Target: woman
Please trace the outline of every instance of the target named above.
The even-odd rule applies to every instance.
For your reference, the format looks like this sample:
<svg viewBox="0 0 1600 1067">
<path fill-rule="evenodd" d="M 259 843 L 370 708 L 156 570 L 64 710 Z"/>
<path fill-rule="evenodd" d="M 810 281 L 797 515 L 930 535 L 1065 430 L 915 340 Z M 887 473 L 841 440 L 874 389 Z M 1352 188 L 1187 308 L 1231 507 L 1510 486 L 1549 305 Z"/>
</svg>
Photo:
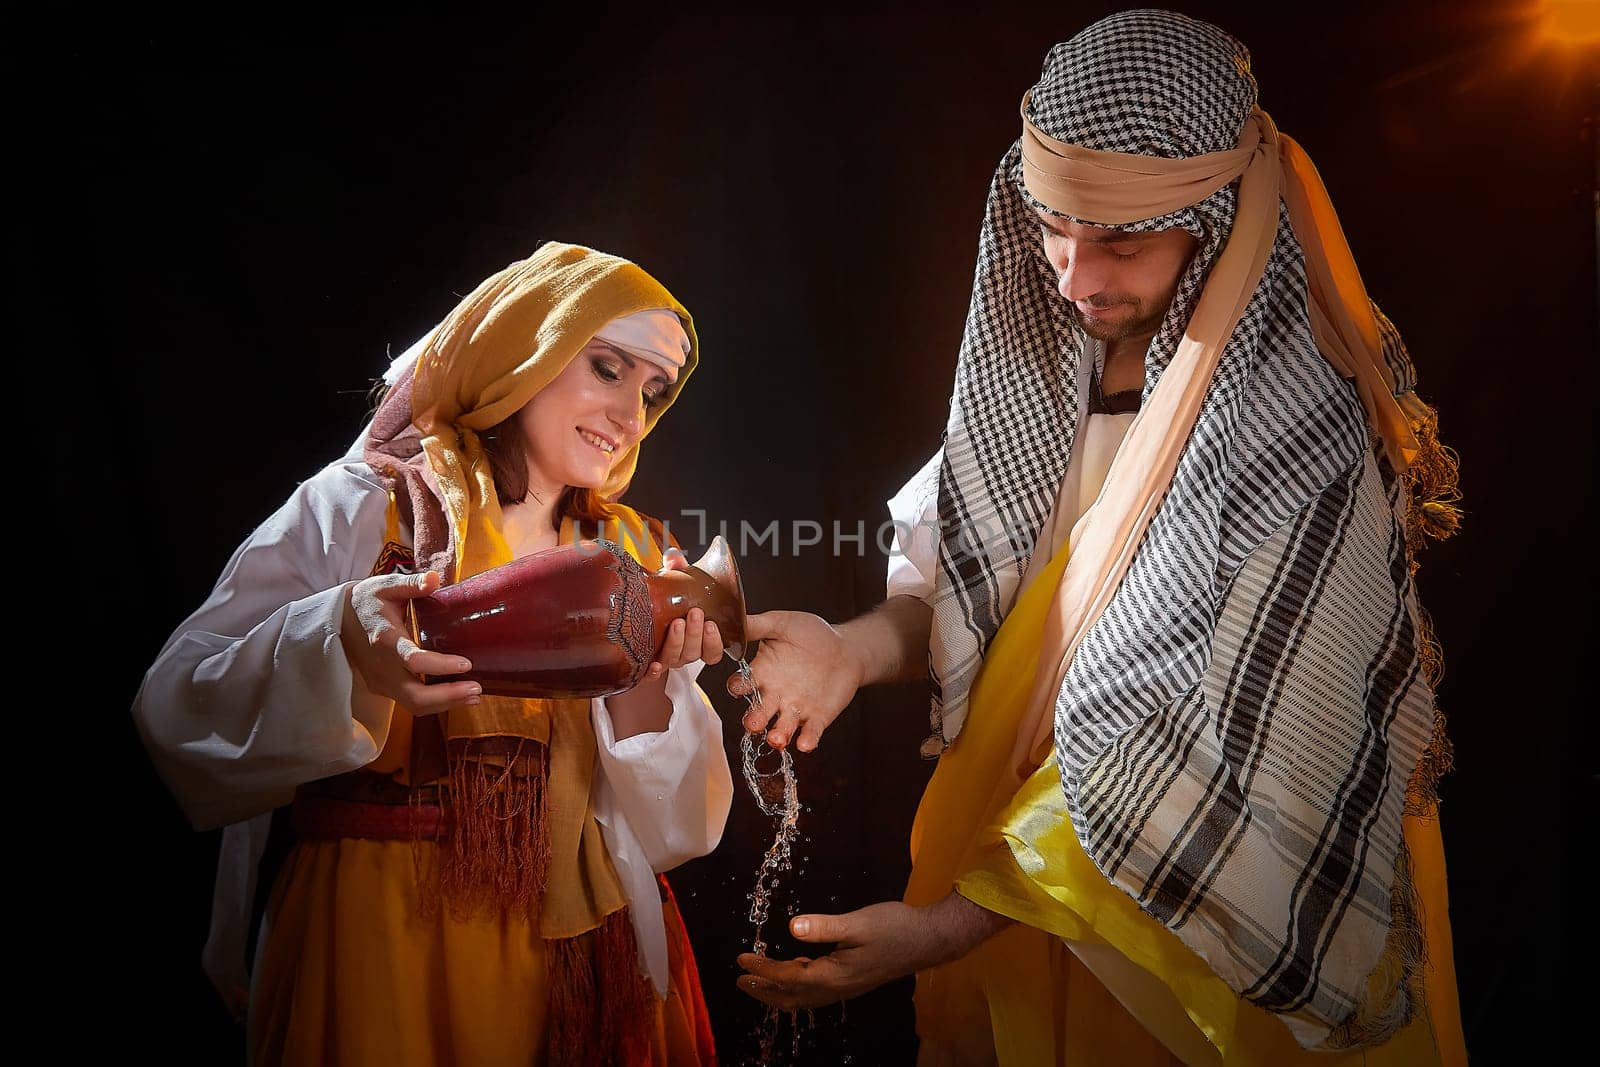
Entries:
<svg viewBox="0 0 1600 1067">
<path fill-rule="evenodd" d="M 694 680 L 702 664 L 722 658 L 721 636 L 698 610 L 674 624 L 644 681 L 627 693 L 593 700 L 512 700 L 483 695 L 475 682 L 423 682 L 471 669 L 463 658 L 420 650 L 403 635 L 405 601 L 532 552 L 595 535 L 623 545 L 647 569 L 684 564 L 664 546 L 661 526 L 615 501 L 634 474 L 639 443 L 676 396 L 698 359 L 691 317 L 661 285 L 633 264 L 589 249 L 552 243 L 485 281 L 391 371 L 394 381 L 357 449 L 310 480 L 236 552 L 210 598 L 169 640 L 136 699 L 134 714 L 157 767 L 198 829 L 227 825 L 207 965 L 236 1004 L 249 1000 L 249 1052 L 258 1063 L 709 1063 L 715 1060 L 692 955 L 670 892 L 656 874 L 715 847 L 726 818 L 732 786 L 717 719 Z M 272 809 L 288 805 L 294 843 L 271 890 L 247 993 L 242 980 L 243 937 Z"/>
</svg>

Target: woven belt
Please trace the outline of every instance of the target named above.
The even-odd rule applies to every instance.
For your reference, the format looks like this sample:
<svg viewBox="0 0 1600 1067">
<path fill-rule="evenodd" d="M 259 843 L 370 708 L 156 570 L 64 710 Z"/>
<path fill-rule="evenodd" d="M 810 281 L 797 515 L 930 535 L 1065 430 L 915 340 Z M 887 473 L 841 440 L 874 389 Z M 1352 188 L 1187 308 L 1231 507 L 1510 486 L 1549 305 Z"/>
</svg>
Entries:
<svg viewBox="0 0 1600 1067">
<path fill-rule="evenodd" d="M 292 829 L 299 839 L 327 840 L 347 838 L 382 840 L 417 840 L 437 838 L 448 828 L 449 810 L 441 804 L 442 792 L 438 786 L 406 787 L 379 773 L 357 771 L 302 785 L 297 789 L 290 820 Z"/>
</svg>

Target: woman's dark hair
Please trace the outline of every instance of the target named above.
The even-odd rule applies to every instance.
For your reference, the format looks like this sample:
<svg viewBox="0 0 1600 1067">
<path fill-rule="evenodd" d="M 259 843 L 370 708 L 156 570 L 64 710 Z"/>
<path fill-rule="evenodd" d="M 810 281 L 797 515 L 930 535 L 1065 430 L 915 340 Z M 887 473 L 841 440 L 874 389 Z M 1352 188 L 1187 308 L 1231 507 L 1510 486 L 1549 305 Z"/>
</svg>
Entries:
<svg viewBox="0 0 1600 1067">
<path fill-rule="evenodd" d="M 526 452 L 526 439 L 517 417 L 513 415 L 480 434 L 480 439 L 490 463 L 497 495 L 502 505 L 522 503 L 529 493 Z M 554 525 L 559 531 L 561 519 L 569 516 L 578 522 L 599 523 L 611 514 L 608 506 L 598 490 L 582 487 L 566 486 L 554 510 Z"/>
<path fill-rule="evenodd" d="M 526 438 L 514 414 L 479 435 L 489 462 L 500 504 L 520 504 L 526 499 L 529 491 L 526 461 Z M 611 510 L 598 490 L 567 485 L 563 491 L 554 511 L 553 524 L 558 531 L 563 518 L 571 516 L 575 521 L 598 524 L 611 515 Z M 380 406 L 390 387 L 383 380 L 378 379 L 369 393 L 369 422 Z"/>
</svg>

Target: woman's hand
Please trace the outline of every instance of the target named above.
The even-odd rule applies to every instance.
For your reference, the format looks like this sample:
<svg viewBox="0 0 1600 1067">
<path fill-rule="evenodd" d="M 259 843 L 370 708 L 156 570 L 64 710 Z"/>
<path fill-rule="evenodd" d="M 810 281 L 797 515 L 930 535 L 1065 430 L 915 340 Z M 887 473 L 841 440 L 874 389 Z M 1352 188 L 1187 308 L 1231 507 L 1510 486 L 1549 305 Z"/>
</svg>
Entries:
<svg viewBox="0 0 1600 1067">
<path fill-rule="evenodd" d="M 396 701 L 417 716 L 436 714 L 455 706 L 479 703 L 482 687 L 474 681 L 425 683 L 420 676 L 461 674 L 471 669 L 470 661 L 460 656 L 423 650 L 411 640 L 405 616 L 405 601 L 435 593 L 442 579 L 436 572 L 428 571 L 421 574 L 395 574 L 371 576 L 349 587 L 339 636 L 348 660 L 370 692 Z"/>
<path fill-rule="evenodd" d="M 672 706 L 665 690 L 667 671 L 703 660 L 708 664 L 718 663 L 724 655 L 724 647 L 717 626 L 706 619 L 702 608 L 692 608 L 686 617 L 675 620 L 668 626 L 662 647 L 642 678 L 632 689 L 605 698 L 617 740 L 638 734 L 664 731 L 669 724 Z M 682 552 L 672 547 L 664 555 L 663 570 L 684 570 L 691 566 Z"/>
<path fill-rule="evenodd" d="M 702 609 L 692 608 L 685 618 L 674 620 L 669 626 L 657 659 L 650 668 L 646 678 L 657 678 L 667 669 L 679 668 L 703 659 L 709 666 L 720 662 L 724 654 L 724 646 L 717 626 L 706 619 Z M 668 548 L 664 555 L 663 570 L 687 570 L 691 567 L 684 552 L 676 548 Z"/>
</svg>

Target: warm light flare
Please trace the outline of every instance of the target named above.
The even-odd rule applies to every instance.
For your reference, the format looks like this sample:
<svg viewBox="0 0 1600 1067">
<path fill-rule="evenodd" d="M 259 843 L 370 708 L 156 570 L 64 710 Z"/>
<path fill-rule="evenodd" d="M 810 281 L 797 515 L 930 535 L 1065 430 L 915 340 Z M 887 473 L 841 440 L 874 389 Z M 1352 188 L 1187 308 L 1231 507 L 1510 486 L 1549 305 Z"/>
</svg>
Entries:
<svg viewBox="0 0 1600 1067">
<path fill-rule="evenodd" d="M 1453 49 L 1425 59 L 1384 79 L 1378 86 L 1380 92 L 1392 91 L 1422 79 L 1431 79 L 1449 96 L 1501 90 L 1515 83 L 1523 93 L 1531 86 L 1553 90 L 1553 99 L 1560 100 L 1577 85 L 1593 86 L 1595 61 L 1600 60 L 1600 0 L 1505 0 L 1484 5 L 1464 5 L 1458 14 L 1443 18 L 1450 33 L 1463 43 Z"/>
<path fill-rule="evenodd" d="M 1564 45 L 1593 46 L 1600 43 L 1600 0 L 1545 0 L 1541 5 L 1539 31 L 1547 40 Z"/>
</svg>

